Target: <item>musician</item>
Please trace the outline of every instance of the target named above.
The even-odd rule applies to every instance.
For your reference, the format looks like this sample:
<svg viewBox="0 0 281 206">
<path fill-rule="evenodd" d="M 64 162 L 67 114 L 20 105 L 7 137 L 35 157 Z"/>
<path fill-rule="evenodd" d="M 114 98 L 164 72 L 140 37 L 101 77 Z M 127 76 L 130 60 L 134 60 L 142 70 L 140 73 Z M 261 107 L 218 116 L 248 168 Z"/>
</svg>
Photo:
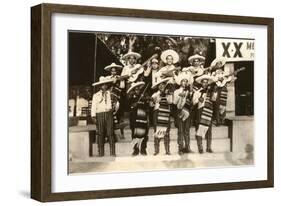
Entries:
<svg viewBox="0 0 281 206">
<path fill-rule="evenodd" d="M 104 156 L 104 150 L 105 138 L 108 137 L 110 149 L 110 155 L 112 156 L 116 156 L 115 149 L 115 141 L 113 133 L 113 118 L 112 103 L 110 91 L 110 87 L 112 82 L 112 80 L 106 78 L 102 76 L 101 76 L 99 80 L 99 82 L 94 83 L 93 86 L 95 87 L 99 86 L 99 90 L 93 95 L 92 99 L 91 112 L 91 116 L 93 120 L 93 123 L 96 124 L 97 130 L 97 134 L 98 138 L 97 140 L 98 148 L 98 152 L 99 156 Z"/>
<path fill-rule="evenodd" d="M 141 58 L 141 56 L 139 53 L 133 52 L 129 52 L 123 56 L 122 59 L 123 60 L 126 62 L 126 66 L 124 66 L 122 72 L 121 71 L 121 76 L 130 75 L 128 76 L 136 75 L 143 73 L 143 69 L 140 64 L 137 63 L 137 60 Z M 133 82 L 135 82 L 139 80 L 139 76 L 136 76 L 135 80 L 134 81 L 130 80 L 127 80 L 126 90 L 127 89 L 131 86 L 132 81 Z"/>
<path fill-rule="evenodd" d="M 200 55 L 196 54 L 191 56 L 188 59 L 188 61 L 191 66 L 183 68 L 182 71 L 182 73 L 184 73 L 188 74 L 192 76 L 192 78 L 190 82 L 190 84 L 193 84 L 193 89 L 197 90 L 200 86 L 196 81 L 194 81 L 197 77 L 203 75 L 204 73 L 203 64 L 206 58 Z"/>
<path fill-rule="evenodd" d="M 148 64 L 148 66 L 146 70 L 144 72 L 144 76 L 150 80 L 151 83 L 152 81 L 152 86 L 154 86 L 160 79 L 159 75 L 157 75 L 157 71 L 158 72 L 160 68 L 159 67 L 159 60 L 158 62 L 157 58 L 153 58 Z"/>
<path fill-rule="evenodd" d="M 179 75 L 176 81 L 180 86 L 180 88 L 174 91 L 174 104 L 175 104 L 177 108 L 176 117 L 178 129 L 178 151 L 179 155 L 192 152 L 190 148 L 190 131 L 191 121 L 190 117 L 192 102 L 191 104 L 192 96 L 193 92 L 189 86 L 190 75 L 184 74 L 180 74 L 182 75 Z"/>
<path fill-rule="evenodd" d="M 227 95 L 228 95 L 227 84 L 229 82 L 233 79 L 231 76 L 226 76 L 227 74 L 224 70 L 224 66 L 226 62 L 225 58 L 217 58 L 210 64 L 213 69 L 212 75 L 214 79 L 216 82 L 214 94 L 215 94 L 214 111 L 214 121 L 216 125 L 219 125 L 224 124 L 224 121 L 226 113 Z M 224 84 L 219 84 L 221 83 L 226 83 Z"/>
<path fill-rule="evenodd" d="M 118 77 L 119 78 L 121 77 L 118 75 L 123 67 L 123 66 L 115 64 L 116 63 L 111 63 L 111 64 L 105 67 L 104 70 L 109 73 L 111 74 L 105 77 L 111 79 L 114 79 L 113 83 L 115 84 L 113 85 L 123 89 L 124 87 L 125 89 L 125 83 L 122 79 L 122 81 L 118 81 Z"/>
<path fill-rule="evenodd" d="M 171 49 L 169 49 L 162 52 L 160 57 L 161 59 L 166 65 L 159 70 L 157 75 L 161 78 L 160 79 L 170 78 L 166 87 L 166 91 L 168 91 L 166 95 L 167 98 L 169 102 L 173 102 L 174 95 L 173 94 L 175 89 L 177 85 L 176 84 L 175 79 L 178 75 L 180 68 L 175 66 L 175 64 L 179 62 L 179 56 L 177 52 Z M 174 104 L 170 104 L 171 115 L 172 115 L 174 119 L 175 117 L 176 108 Z"/>
<path fill-rule="evenodd" d="M 160 55 L 162 61 L 166 64 L 164 67 L 160 68 L 160 70 L 158 71 L 156 76 L 160 77 L 162 79 L 168 78 L 169 77 L 173 77 L 170 79 L 170 83 L 175 83 L 174 80 L 174 78 L 177 74 L 179 68 L 175 67 L 175 65 L 179 60 L 179 56 L 177 52 L 171 49 L 169 49 L 162 52 L 161 57 Z"/>
<path fill-rule="evenodd" d="M 147 93 L 146 92 L 149 85 L 147 85 L 144 89 L 145 82 L 139 81 L 141 82 L 132 83 L 130 88 L 128 89 L 127 93 L 128 93 L 130 109 L 130 126 L 132 134 L 132 137 L 133 151 L 132 155 L 135 156 L 139 154 L 143 155 L 147 155 L 146 149 L 147 145 L 148 137 L 149 123 L 148 119 L 149 105 L 149 99 L 150 99 Z"/>
<path fill-rule="evenodd" d="M 121 115 L 122 116 L 123 115 L 123 111 L 121 111 L 121 109 L 119 105 L 123 103 L 121 97 L 123 93 L 122 94 L 122 89 L 126 88 L 125 87 L 125 83 L 124 80 L 121 80 L 119 75 L 118 75 L 123 67 L 123 66 L 115 64 L 116 63 L 111 63 L 111 64 L 105 67 L 104 70 L 109 73 L 111 74 L 107 76 L 106 75 L 106 79 L 113 79 L 113 83 L 111 89 L 111 97 L 114 110 L 113 109 L 114 129 L 114 134 L 122 139 L 124 139 L 124 129 L 118 126 L 120 126 Z M 120 128 L 120 133 L 119 131 Z"/>
<path fill-rule="evenodd" d="M 160 80 L 160 78 L 157 74 L 160 68 L 159 66 L 159 62 L 157 58 L 152 58 L 149 62 L 147 67 L 145 71 L 144 72 L 145 82 L 147 83 L 151 83 L 152 87 L 153 86 Z M 153 124 L 153 108 L 151 105 L 149 108 L 149 122 Z M 152 91 L 150 87 L 148 90 L 148 94 L 152 94 Z"/>
<path fill-rule="evenodd" d="M 161 139 L 164 139 L 164 143 L 165 149 L 167 155 L 170 155 L 170 139 L 169 135 L 170 131 L 170 112 L 171 114 L 170 106 L 172 103 L 171 99 L 168 98 L 166 87 L 167 83 L 172 79 L 169 78 L 165 78 L 156 83 L 152 88 L 153 89 L 159 89 L 152 95 L 151 99 L 154 105 L 153 117 L 154 121 L 154 141 L 155 151 L 154 155 L 160 154 L 159 153 L 159 146 Z"/>
<path fill-rule="evenodd" d="M 211 147 L 212 135 L 212 129 L 213 107 L 213 85 L 211 85 L 214 81 L 212 77 L 209 75 L 203 75 L 197 78 L 196 79 L 196 80 L 201 86 L 198 90 L 194 92 L 193 98 L 192 100 L 194 107 L 196 110 L 195 114 L 196 118 L 195 131 L 196 129 L 196 137 L 198 149 L 199 153 L 202 154 L 203 152 L 202 138 L 206 138 L 207 142 L 207 147 L 206 152 L 212 153 L 213 152 Z"/>
</svg>

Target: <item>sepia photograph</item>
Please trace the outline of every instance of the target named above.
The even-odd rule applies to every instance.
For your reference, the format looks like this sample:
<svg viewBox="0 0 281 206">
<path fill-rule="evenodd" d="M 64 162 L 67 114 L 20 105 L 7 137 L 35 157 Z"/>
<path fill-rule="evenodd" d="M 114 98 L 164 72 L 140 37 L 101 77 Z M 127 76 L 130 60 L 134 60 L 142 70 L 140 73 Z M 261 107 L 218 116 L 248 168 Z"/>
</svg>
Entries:
<svg viewBox="0 0 281 206">
<path fill-rule="evenodd" d="M 126 172 L 198 168 L 231 167 L 254 165 L 254 79 L 255 39 L 247 39 L 212 37 L 138 34 L 130 33 L 115 33 L 88 31 L 70 31 L 68 33 L 68 146 L 69 150 L 68 159 L 68 174 L 77 174 L 110 172 Z"/>
<path fill-rule="evenodd" d="M 274 19 L 262 17 L 182 12 L 74 5 L 41 4 L 31 8 L 31 102 L 32 106 L 31 123 L 31 197 L 41 202 L 172 194 L 274 187 Z"/>
</svg>

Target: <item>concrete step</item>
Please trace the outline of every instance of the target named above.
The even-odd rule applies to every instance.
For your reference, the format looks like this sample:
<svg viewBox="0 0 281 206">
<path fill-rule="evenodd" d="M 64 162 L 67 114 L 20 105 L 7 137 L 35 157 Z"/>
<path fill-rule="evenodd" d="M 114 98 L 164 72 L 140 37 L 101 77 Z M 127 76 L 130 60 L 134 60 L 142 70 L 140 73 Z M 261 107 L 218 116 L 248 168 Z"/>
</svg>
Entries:
<svg viewBox="0 0 281 206">
<path fill-rule="evenodd" d="M 228 134 L 228 127 L 226 126 L 222 126 L 218 127 L 213 127 L 212 130 L 212 135 L 213 139 L 222 139 L 227 138 Z M 176 140 L 178 136 L 178 129 L 174 127 L 170 129 L 170 139 L 174 139 Z M 124 131 L 124 135 L 125 139 L 121 141 L 131 141 L 131 131 L 129 128 L 125 128 Z M 154 131 L 152 127 L 150 127 L 149 132 L 149 136 L 148 134 L 149 140 L 149 141 L 153 141 L 153 137 Z M 190 132 L 190 137 L 191 139 L 195 139 L 195 128 L 193 127 L 191 127 Z"/>
<path fill-rule="evenodd" d="M 213 139 L 212 144 L 212 148 L 215 153 L 229 152 L 230 150 L 230 141 L 227 137 L 222 139 Z M 131 155 L 133 151 L 133 146 L 131 142 L 117 142 L 116 145 L 116 154 L 118 157 L 122 157 L 131 156 Z M 172 155 L 174 155 L 178 154 L 178 145 L 177 141 L 173 139 L 173 140 L 170 141 L 170 151 Z M 155 150 L 154 149 L 154 142 L 150 140 L 147 144 L 147 152 L 149 156 L 153 155 Z M 192 139 L 190 143 L 191 150 L 195 153 L 198 153 L 197 144 L 196 140 Z M 160 151 L 159 155 L 164 155 L 165 153 L 164 143 L 161 139 L 160 146 Z M 96 157 L 98 156 L 97 145 L 95 142 L 92 146 L 93 146 L 93 156 Z M 109 156 L 109 145 L 107 142 L 105 145 L 105 156 Z M 205 152 L 206 146 L 206 140 L 203 140 L 203 144 L 204 150 Z"/>
</svg>

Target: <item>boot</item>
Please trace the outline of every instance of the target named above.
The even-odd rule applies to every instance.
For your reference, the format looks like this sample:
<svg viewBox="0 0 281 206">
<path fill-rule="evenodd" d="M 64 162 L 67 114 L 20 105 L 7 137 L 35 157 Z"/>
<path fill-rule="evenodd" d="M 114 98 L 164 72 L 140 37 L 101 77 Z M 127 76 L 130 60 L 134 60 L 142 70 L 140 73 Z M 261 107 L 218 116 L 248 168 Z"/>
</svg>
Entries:
<svg viewBox="0 0 281 206">
<path fill-rule="evenodd" d="M 202 138 L 201 136 L 196 136 L 197 143 L 198 149 L 198 151 L 201 155 L 203 152 Z"/>
<path fill-rule="evenodd" d="M 105 156 L 104 155 L 104 144 L 99 144 L 98 147 L 98 155 L 101 157 Z"/>
<path fill-rule="evenodd" d="M 185 153 L 193 153 L 193 152 L 190 147 L 190 145 L 189 145 L 185 147 L 183 151 Z"/>
<path fill-rule="evenodd" d="M 137 143 L 136 143 L 133 148 L 133 151 L 132 156 L 137 156 L 139 153 L 139 148 Z"/>
<path fill-rule="evenodd" d="M 164 143 L 166 154 L 167 155 L 171 155 L 170 150 L 170 146 L 168 137 L 164 137 Z"/>
<path fill-rule="evenodd" d="M 185 148 L 183 150 L 184 153 L 192 153 L 193 152 L 190 147 L 190 139 L 189 135 L 186 139 L 185 137 Z"/>
<path fill-rule="evenodd" d="M 146 147 L 147 149 L 147 144 L 148 136 L 147 136 L 142 140 L 141 144 L 140 149 L 141 156 L 142 155 L 146 156 L 147 154 Z"/>
<path fill-rule="evenodd" d="M 115 143 L 111 144 L 110 145 L 110 156 L 116 156 L 115 145 Z"/>
<path fill-rule="evenodd" d="M 178 147 L 178 153 L 179 155 L 183 155 L 184 153 L 183 147 L 184 146 L 180 145 Z"/>
<path fill-rule="evenodd" d="M 159 154 L 159 139 L 158 138 L 154 138 L 154 147 L 155 149 L 154 156 Z"/>
<path fill-rule="evenodd" d="M 213 153 L 213 150 L 211 148 L 212 139 L 210 138 L 208 138 L 207 141 L 207 147 L 206 152 L 211 153 Z"/>
</svg>

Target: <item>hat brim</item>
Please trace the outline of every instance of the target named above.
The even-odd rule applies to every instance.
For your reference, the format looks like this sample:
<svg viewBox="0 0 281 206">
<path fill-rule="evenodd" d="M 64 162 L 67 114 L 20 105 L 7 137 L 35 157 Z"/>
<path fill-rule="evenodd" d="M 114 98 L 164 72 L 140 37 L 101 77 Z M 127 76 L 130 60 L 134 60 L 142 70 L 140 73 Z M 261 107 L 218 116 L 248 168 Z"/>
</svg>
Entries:
<svg viewBox="0 0 281 206">
<path fill-rule="evenodd" d="M 92 85 L 93 87 L 100 86 L 100 85 L 112 83 L 114 81 L 112 79 L 108 79 L 108 80 L 101 81 L 93 83 Z"/>
<path fill-rule="evenodd" d="M 132 52 L 125 54 L 122 58 L 123 60 L 127 60 L 129 58 L 127 57 L 133 56 L 137 59 L 138 59 L 142 56 L 138 53 L 134 52 Z"/>
<path fill-rule="evenodd" d="M 226 63 L 226 59 L 224 58 L 217 58 L 213 60 L 211 64 L 211 67 L 213 67 L 219 62 L 221 62 L 223 67 Z"/>
<path fill-rule="evenodd" d="M 177 52 L 173 50 L 167 50 L 163 52 L 162 53 L 160 57 L 161 59 L 164 63 L 168 63 L 167 62 L 166 58 L 169 56 L 172 56 L 173 58 L 173 64 L 177 63 L 179 60 L 179 56 Z"/>
<path fill-rule="evenodd" d="M 127 91 L 127 93 L 131 92 L 133 89 L 139 86 L 144 86 L 145 84 L 145 82 L 139 82 L 129 88 Z"/>
<path fill-rule="evenodd" d="M 189 85 L 190 83 L 191 85 L 191 78 L 193 77 L 186 75 L 182 75 L 178 76 L 176 79 L 175 77 L 175 82 L 179 85 L 180 85 L 182 80 L 186 79 Z"/>
<path fill-rule="evenodd" d="M 112 68 L 117 68 L 115 69 L 121 70 L 121 68 L 124 68 L 120 65 L 111 65 L 104 68 L 105 71 L 111 71 Z"/>
<path fill-rule="evenodd" d="M 191 63 L 196 59 L 199 59 L 201 61 L 205 61 L 205 57 L 204 57 L 200 55 L 194 55 L 188 58 L 188 62 Z"/>
<path fill-rule="evenodd" d="M 209 83 L 215 82 L 213 81 L 215 80 L 211 77 L 206 75 L 202 75 L 202 76 L 197 77 L 195 81 L 196 81 L 196 82 L 201 84 L 202 80 L 206 79 L 206 81 L 207 79 Z"/>
<path fill-rule="evenodd" d="M 162 83 L 166 83 L 172 78 L 166 78 L 162 80 L 161 80 L 151 87 L 153 89 L 154 89 L 160 85 Z"/>
</svg>

